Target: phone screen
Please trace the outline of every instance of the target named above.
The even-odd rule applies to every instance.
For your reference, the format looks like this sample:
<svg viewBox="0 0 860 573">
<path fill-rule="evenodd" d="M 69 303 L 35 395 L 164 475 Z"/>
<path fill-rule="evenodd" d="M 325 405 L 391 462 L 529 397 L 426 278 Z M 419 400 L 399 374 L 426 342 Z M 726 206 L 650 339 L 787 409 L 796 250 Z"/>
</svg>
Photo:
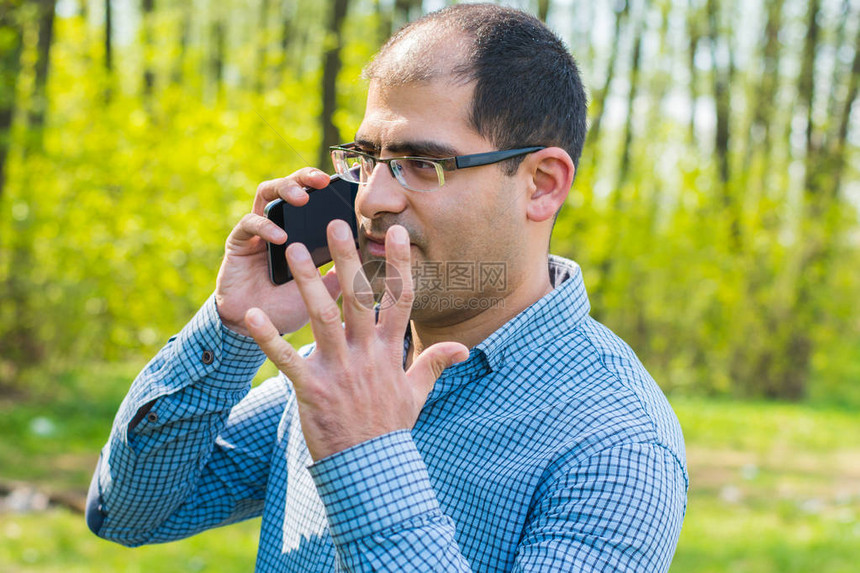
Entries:
<svg viewBox="0 0 860 573">
<path fill-rule="evenodd" d="M 357 227 L 354 204 L 358 188 L 358 184 L 342 180 L 339 175 L 333 175 L 329 185 L 322 189 L 308 189 L 309 200 L 304 206 L 298 207 L 289 204 L 281 199 L 274 200 L 266 206 L 265 213 L 268 218 L 285 230 L 288 236 L 286 243 L 280 245 L 268 243 L 268 257 L 270 276 L 273 283 L 279 285 L 292 280 L 292 275 L 286 262 L 285 256 L 286 246 L 296 242 L 304 244 L 310 253 L 314 264 L 318 267 L 332 261 L 327 242 L 326 229 L 329 222 L 339 218 L 350 224 L 353 236 L 357 241 Z"/>
</svg>

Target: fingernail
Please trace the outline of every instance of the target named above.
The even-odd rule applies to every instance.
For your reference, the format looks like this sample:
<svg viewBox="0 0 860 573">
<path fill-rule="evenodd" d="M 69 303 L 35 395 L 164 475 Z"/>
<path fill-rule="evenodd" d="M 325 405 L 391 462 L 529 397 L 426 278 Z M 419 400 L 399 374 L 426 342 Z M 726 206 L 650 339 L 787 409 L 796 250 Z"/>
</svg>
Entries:
<svg viewBox="0 0 860 573">
<path fill-rule="evenodd" d="M 391 232 L 392 234 L 392 239 L 395 244 L 402 245 L 408 244 L 409 240 L 408 232 L 404 228 L 400 227 L 394 227 Z"/>
<path fill-rule="evenodd" d="M 310 256 L 306 248 L 302 245 L 297 243 L 295 247 L 291 247 L 289 250 L 289 255 L 294 261 L 301 262 L 309 260 Z"/>
<path fill-rule="evenodd" d="M 341 240 L 345 240 L 349 238 L 349 229 L 345 225 L 339 224 L 335 224 L 332 229 L 333 235 L 336 239 Z"/>
</svg>

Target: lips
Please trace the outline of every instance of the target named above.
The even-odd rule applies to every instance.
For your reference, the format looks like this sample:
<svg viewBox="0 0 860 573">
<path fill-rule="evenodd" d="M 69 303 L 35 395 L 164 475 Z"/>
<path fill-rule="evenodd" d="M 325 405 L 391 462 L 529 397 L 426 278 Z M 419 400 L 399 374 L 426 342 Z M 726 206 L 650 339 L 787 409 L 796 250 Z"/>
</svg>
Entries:
<svg viewBox="0 0 860 573">
<path fill-rule="evenodd" d="M 385 258 L 385 234 L 380 235 L 376 235 L 369 233 L 363 233 L 364 243 L 364 248 L 369 255 L 376 257 Z M 413 246 L 414 246 L 414 243 L 409 243 Z"/>
<path fill-rule="evenodd" d="M 369 235 L 365 235 L 367 252 L 372 256 L 377 257 L 385 257 L 385 250 L 384 237 L 380 238 Z"/>
</svg>

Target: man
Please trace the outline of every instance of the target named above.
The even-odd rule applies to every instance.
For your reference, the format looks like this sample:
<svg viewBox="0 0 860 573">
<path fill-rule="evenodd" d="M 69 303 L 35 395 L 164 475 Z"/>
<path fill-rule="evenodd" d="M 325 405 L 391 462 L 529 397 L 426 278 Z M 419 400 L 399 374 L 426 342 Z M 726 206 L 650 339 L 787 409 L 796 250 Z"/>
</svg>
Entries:
<svg viewBox="0 0 860 573">
<path fill-rule="evenodd" d="M 262 514 L 257 569 L 263 571 L 667 571 L 686 509 L 687 477 L 681 428 L 663 395 L 628 346 L 591 318 L 579 268 L 573 262 L 547 254 L 554 218 L 569 192 L 585 134 L 585 96 L 575 64 L 560 41 L 537 20 L 520 12 L 491 5 L 456 5 L 416 21 L 389 40 L 365 72 L 369 85 L 366 113 L 353 143 L 333 150 L 337 171 L 358 180 L 359 257 L 346 223 L 335 220 L 327 230 L 336 269 L 321 278 L 302 245 L 290 245 L 286 256 L 296 280 L 278 288 L 267 282 L 265 241 L 283 243 L 287 236 L 261 216 L 264 204 L 278 196 L 297 206 L 308 200 L 301 186 L 323 187 L 328 176 L 311 168 L 259 186 L 253 209 L 230 234 L 214 295 L 139 375 L 122 405 L 93 480 L 88 522 L 97 535 L 128 545 L 167 541 Z M 362 262 L 387 261 L 388 302 L 374 309 L 362 294 Z M 459 267 L 505 271 L 493 281 L 463 280 L 443 291 L 427 271 Z M 297 353 L 279 334 L 297 330 L 310 319 L 316 344 Z M 249 391 L 250 381 L 264 359 L 263 350 L 285 374 Z M 343 320 L 334 299 L 342 296 Z"/>
</svg>

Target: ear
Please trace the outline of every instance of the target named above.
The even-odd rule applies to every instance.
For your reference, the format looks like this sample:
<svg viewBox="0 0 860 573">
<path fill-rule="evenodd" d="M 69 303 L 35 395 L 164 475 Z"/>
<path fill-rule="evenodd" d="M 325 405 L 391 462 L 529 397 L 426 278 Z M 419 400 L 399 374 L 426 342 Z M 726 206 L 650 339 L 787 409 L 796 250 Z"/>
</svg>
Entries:
<svg viewBox="0 0 860 573">
<path fill-rule="evenodd" d="M 526 170 L 526 176 L 530 178 L 529 185 L 530 191 L 527 207 L 527 215 L 530 220 L 540 222 L 553 218 L 566 199 L 573 181 L 575 169 L 572 159 L 566 151 L 558 147 L 549 147 L 528 156 L 521 167 Z"/>
</svg>

